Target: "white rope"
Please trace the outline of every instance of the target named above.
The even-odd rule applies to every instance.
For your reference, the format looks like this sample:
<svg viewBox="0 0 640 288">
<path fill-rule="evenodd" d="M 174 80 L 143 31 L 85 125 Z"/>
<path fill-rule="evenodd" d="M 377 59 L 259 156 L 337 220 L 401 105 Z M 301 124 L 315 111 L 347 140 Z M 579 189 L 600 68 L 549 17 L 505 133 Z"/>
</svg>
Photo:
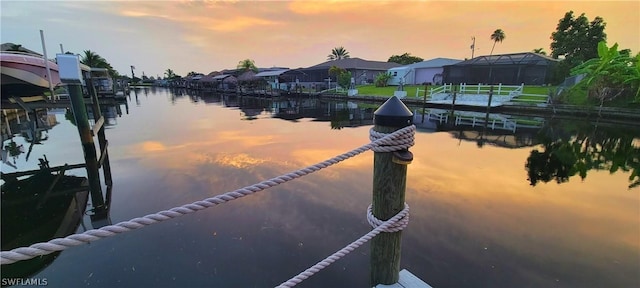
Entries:
<svg viewBox="0 0 640 288">
<path fill-rule="evenodd" d="M 383 222 L 375 228 L 355 241 L 309 268 L 285 282 L 276 287 L 279 288 L 288 288 L 293 287 L 320 271 L 351 252 L 382 232 L 387 232 L 391 229 L 391 232 L 397 232 L 394 227 L 405 220 L 402 219 L 407 219 L 408 224 L 409 207 L 405 202 L 405 208 L 393 217 L 388 220 Z"/>
<path fill-rule="evenodd" d="M 415 126 L 411 125 L 402 129 L 411 129 L 412 132 L 410 133 L 400 135 L 392 140 L 388 141 L 386 140 L 382 142 L 379 146 L 372 148 L 372 151 L 377 152 L 390 152 L 408 149 L 414 145 L 414 140 Z M 389 139 L 384 137 L 394 133 L 384 133 L 375 131 L 372 126 L 370 130 L 370 141 L 374 142 L 383 139 Z"/>
<path fill-rule="evenodd" d="M 400 149 L 386 151 L 397 145 L 404 146 L 409 133 L 412 144 L 416 126 L 412 125 L 401 129 L 367 144 L 319 163 L 249 186 L 206 199 L 141 217 L 96 229 L 89 230 L 79 234 L 75 234 L 62 238 L 53 239 L 47 242 L 36 243 L 28 247 L 22 247 L 0 252 L 0 264 L 4 265 L 64 250 L 71 247 L 86 244 L 97 240 L 144 227 L 159 222 L 175 218 L 243 197 L 278 185 L 323 169 L 358 155 L 368 150 L 383 146 L 385 151 L 380 152 L 392 152 Z M 397 144 L 395 139 L 399 139 Z"/>
<path fill-rule="evenodd" d="M 383 231 L 384 232 L 392 233 L 393 232 L 398 232 L 404 229 L 408 225 L 409 221 L 409 214 L 407 214 L 406 217 L 401 218 L 401 219 Z M 372 228 L 376 228 L 380 226 L 385 223 L 385 221 L 377 219 L 373 214 L 372 209 L 372 205 L 369 205 L 367 209 L 367 220 L 369 224 L 370 224 Z M 407 205 L 405 202 L 405 207 L 406 209 Z"/>
</svg>

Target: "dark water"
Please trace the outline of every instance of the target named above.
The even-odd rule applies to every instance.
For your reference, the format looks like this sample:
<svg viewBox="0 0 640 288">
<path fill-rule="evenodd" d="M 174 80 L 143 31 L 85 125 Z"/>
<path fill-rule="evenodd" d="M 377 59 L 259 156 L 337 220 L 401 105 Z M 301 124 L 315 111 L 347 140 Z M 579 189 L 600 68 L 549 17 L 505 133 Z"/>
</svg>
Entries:
<svg viewBox="0 0 640 288">
<path fill-rule="evenodd" d="M 460 126 L 452 127 L 434 122 L 421 123 L 413 151 L 415 158 L 408 168 L 407 201 L 411 208 L 411 223 L 403 234 L 402 266 L 434 287 L 640 287 L 640 192 L 637 186 L 640 168 L 640 128 L 619 125 L 552 119 L 529 119 L 519 122 L 530 125 L 512 130 Z M 364 212 L 371 201 L 373 153 L 369 152 L 338 165 L 266 191 L 182 217 L 64 251 L 52 263 L 29 277 L 47 280 L 48 287 L 275 287 L 369 231 Z M 230 96 L 197 95 L 158 89 L 133 92 L 127 106 L 120 104 L 121 117 L 113 106 L 107 132 L 113 181 L 110 220 L 116 223 L 240 188 L 323 160 L 366 143 L 375 105 L 370 104 L 293 99 L 278 101 Z M 12 138 L 25 152 L 10 157 L 2 167 L 4 173 L 38 168 L 38 158 L 45 154 L 51 166 L 84 162 L 76 127 L 61 113 L 49 115 L 59 123 L 43 133 L 47 139 L 33 146 L 19 133 Z M 302 283 L 299 287 L 368 287 L 369 245 L 364 246 Z M 76 232 L 93 228 L 90 216 L 85 216 Z M 86 176 L 86 170 L 76 169 L 66 175 Z M 4 265 L 2 278 L 11 277 Z M 12 141 L 4 139 L 3 148 Z"/>
</svg>

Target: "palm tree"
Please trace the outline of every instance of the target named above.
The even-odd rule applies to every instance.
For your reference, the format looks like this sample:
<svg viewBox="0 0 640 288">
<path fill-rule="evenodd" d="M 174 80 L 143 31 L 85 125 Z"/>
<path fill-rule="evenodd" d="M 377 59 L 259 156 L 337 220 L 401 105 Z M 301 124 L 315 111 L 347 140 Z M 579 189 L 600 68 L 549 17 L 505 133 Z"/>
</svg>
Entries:
<svg viewBox="0 0 640 288">
<path fill-rule="evenodd" d="M 103 57 L 96 53 L 90 50 L 84 50 L 82 56 L 81 54 L 81 58 L 80 62 L 90 67 L 104 68 L 108 68 L 110 66 Z"/>
<path fill-rule="evenodd" d="M 327 56 L 327 60 L 331 60 L 330 61 L 342 59 L 350 58 L 349 53 L 349 52 L 344 49 L 345 48 L 341 46 L 332 49 L 331 54 L 330 54 Z"/>
<path fill-rule="evenodd" d="M 332 76 L 336 76 L 336 77 L 342 73 L 347 71 L 337 66 L 333 65 L 328 70 L 328 74 Z"/>
<path fill-rule="evenodd" d="M 93 68 L 103 68 L 107 69 L 110 76 L 115 78 L 120 77 L 120 74 L 112 67 L 110 63 L 107 62 L 105 58 L 94 52 L 90 50 L 85 50 L 81 56 L 81 63 Z"/>
<path fill-rule="evenodd" d="M 492 55 L 495 47 L 495 45 L 497 42 L 501 42 L 507 37 L 502 29 L 497 29 L 491 34 L 490 39 L 494 41 L 494 42 L 490 55 Z"/>
<path fill-rule="evenodd" d="M 164 74 L 168 79 L 172 79 L 176 76 L 175 72 L 171 69 L 167 69 L 164 73 Z"/>
<path fill-rule="evenodd" d="M 537 49 L 533 49 L 532 52 L 542 55 L 547 55 L 545 51 L 544 52 L 544 48 L 535 48 Z"/>
<path fill-rule="evenodd" d="M 246 72 L 247 71 L 251 70 L 255 72 L 259 71 L 258 70 L 257 66 L 255 64 L 254 60 L 250 59 L 245 59 L 238 62 L 237 69 L 240 69 Z"/>
</svg>

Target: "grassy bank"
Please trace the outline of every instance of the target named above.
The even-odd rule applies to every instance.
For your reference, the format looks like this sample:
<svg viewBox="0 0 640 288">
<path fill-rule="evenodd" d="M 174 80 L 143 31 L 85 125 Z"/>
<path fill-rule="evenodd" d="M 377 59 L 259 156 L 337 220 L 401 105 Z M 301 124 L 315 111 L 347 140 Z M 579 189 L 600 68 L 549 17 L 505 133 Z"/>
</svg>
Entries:
<svg viewBox="0 0 640 288">
<path fill-rule="evenodd" d="M 599 101 L 587 98 L 587 91 L 583 89 L 573 89 L 555 101 L 565 104 L 585 106 L 600 106 Z M 397 91 L 398 86 L 377 87 L 374 85 L 362 85 L 356 87 L 359 95 L 372 96 L 389 97 L 394 95 L 394 91 Z M 548 95 L 555 92 L 557 88 L 556 86 L 525 85 L 523 89 L 523 94 Z M 633 99 L 621 98 L 613 101 L 604 102 L 604 106 L 611 107 L 627 107 L 640 108 L 640 103 L 632 102 Z M 407 92 L 407 98 L 416 98 L 416 91 L 420 89 L 417 97 L 421 99 L 424 95 L 425 85 L 405 85 L 403 90 Z M 523 95 L 518 97 L 520 99 L 514 99 L 514 102 L 531 102 L 527 100 L 533 100 L 540 99 L 540 97 L 534 96 Z M 435 88 L 440 86 L 428 86 L 427 89 Z M 460 88 L 454 85 L 458 90 Z"/>
<path fill-rule="evenodd" d="M 373 85 L 362 85 L 356 87 L 358 90 L 358 94 L 363 95 L 389 96 L 393 96 L 394 92 L 398 90 L 398 86 L 376 87 Z M 550 89 L 553 91 L 557 87 L 553 86 L 530 86 L 525 86 L 522 93 L 529 94 L 533 94 L 548 95 Z M 415 97 L 417 89 L 420 89 L 419 97 L 423 97 L 425 86 L 423 85 L 404 85 L 404 91 L 407 91 L 407 97 Z M 439 87 L 440 86 L 428 86 L 427 90 L 428 89 Z M 458 90 L 459 86 L 454 85 Z"/>
</svg>

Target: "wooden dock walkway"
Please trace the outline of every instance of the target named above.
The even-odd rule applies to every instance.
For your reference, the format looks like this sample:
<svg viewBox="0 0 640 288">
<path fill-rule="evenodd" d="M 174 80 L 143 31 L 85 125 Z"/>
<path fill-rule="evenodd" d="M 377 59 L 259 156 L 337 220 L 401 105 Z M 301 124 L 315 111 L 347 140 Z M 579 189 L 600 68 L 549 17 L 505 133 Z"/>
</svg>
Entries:
<svg viewBox="0 0 640 288">
<path fill-rule="evenodd" d="M 375 288 L 432 288 L 432 287 L 416 276 L 411 273 L 408 270 L 404 269 L 399 272 L 399 279 L 398 283 L 387 285 L 380 284 L 375 286 Z"/>
</svg>

